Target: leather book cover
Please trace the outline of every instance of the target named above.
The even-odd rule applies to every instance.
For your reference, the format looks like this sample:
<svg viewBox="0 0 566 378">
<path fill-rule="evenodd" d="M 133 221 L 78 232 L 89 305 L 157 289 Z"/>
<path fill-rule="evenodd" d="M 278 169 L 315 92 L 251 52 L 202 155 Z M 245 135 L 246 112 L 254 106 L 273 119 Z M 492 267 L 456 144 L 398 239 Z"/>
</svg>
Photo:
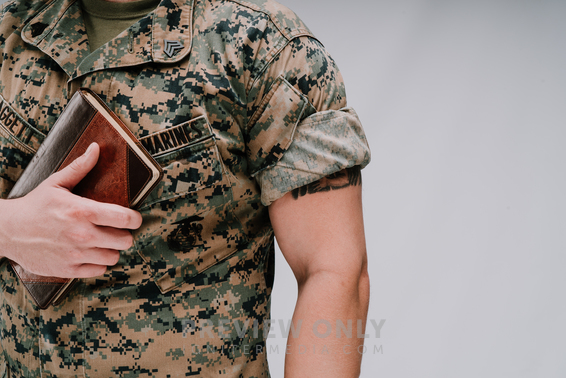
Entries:
<svg viewBox="0 0 566 378">
<path fill-rule="evenodd" d="M 23 173 L 10 192 L 8 198 L 16 198 L 24 196 L 32 190 L 53 173 L 64 168 L 75 159 L 83 154 L 92 142 L 97 142 L 100 147 L 100 154 L 97 164 L 73 190 L 73 193 L 98 201 L 112 203 L 133 208 L 137 207 L 159 182 L 163 174 L 161 167 L 149 154 L 130 131 L 108 107 L 90 90 L 81 88 L 73 96 Z M 74 279 L 40 276 L 26 271 L 17 263 L 9 261 L 23 284 L 39 307 L 45 309 L 52 303 L 57 304 L 71 287 Z"/>
</svg>

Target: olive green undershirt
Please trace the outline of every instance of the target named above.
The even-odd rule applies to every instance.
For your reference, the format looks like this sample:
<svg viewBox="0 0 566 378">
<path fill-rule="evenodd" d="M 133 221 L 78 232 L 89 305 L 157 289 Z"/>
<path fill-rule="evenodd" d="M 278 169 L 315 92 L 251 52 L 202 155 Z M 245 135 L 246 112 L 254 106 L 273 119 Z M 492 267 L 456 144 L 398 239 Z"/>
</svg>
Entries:
<svg viewBox="0 0 566 378">
<path fill-rule="evenodd" d="M 156 8 L 161 0 L 139 0 L 127 2 L 112 2 L 104 0 L 80 0 L 91 52 L 112 39 L 152 11 Z"/>
</svg>

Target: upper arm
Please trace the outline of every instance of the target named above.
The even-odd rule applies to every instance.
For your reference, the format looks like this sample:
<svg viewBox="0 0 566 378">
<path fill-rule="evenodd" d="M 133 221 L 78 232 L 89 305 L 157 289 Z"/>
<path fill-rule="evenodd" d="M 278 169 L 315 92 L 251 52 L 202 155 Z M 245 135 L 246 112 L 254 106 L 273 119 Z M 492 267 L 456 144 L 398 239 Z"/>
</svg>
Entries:
<svg viewBox="0 0 566 378">
<path fill-rule="evenodd" d="M 269 211 L 276 238 L 282 252 L 300 284 L 310 277 L 320 272 L 329 272 L 337 274 L 347 279 L 364 274 L 366 267 L 366 251 L 362 211 L 361 188 L 361 177 L 359 167 L 346 169 L 288 193 L 270 205 Z"/>
</svg>

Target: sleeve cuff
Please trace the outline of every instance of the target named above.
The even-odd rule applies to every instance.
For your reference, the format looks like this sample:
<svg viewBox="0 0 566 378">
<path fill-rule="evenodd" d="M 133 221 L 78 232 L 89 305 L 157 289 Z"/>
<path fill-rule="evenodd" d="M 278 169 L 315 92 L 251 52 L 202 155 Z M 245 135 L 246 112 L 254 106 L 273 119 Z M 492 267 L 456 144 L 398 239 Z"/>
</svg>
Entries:
<svg viewBox="0 0 566 378">
<path fill-rule="evenodd" d="M 352 108 L 345 108 L 340 110 L 332 110 L 316 113 L 306 118 L 297 125 L 291 144 L 280 160 L 274 165 L 258 173 L 256 178 L 261 188 L 262 198 L 262 203 L 266 206 L 292 190 L 311 183 L 336 172 L 355 166 L 365 167 L 370 162 L 370 149 L 358 116 Z"/>
</svg>

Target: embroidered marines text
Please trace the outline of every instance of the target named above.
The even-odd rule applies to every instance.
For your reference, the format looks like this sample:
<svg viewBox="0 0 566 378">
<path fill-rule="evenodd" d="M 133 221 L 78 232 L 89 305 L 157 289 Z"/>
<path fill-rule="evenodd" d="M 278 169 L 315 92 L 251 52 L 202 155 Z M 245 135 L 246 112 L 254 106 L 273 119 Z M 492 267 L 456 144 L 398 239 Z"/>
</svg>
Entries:
<svg viewBox="0 0 566 378">
<path fill-rule="evenodd" d="M 196 119 L 142 138 L 139 139 L 142 144 L 152 156 L 160 155 L 164 153 L 172 151 L 190 144 L 210 135 L 210 134 L 204 125 L 207 122 L 203 119 L 200 118 Z"/>
</svg>

